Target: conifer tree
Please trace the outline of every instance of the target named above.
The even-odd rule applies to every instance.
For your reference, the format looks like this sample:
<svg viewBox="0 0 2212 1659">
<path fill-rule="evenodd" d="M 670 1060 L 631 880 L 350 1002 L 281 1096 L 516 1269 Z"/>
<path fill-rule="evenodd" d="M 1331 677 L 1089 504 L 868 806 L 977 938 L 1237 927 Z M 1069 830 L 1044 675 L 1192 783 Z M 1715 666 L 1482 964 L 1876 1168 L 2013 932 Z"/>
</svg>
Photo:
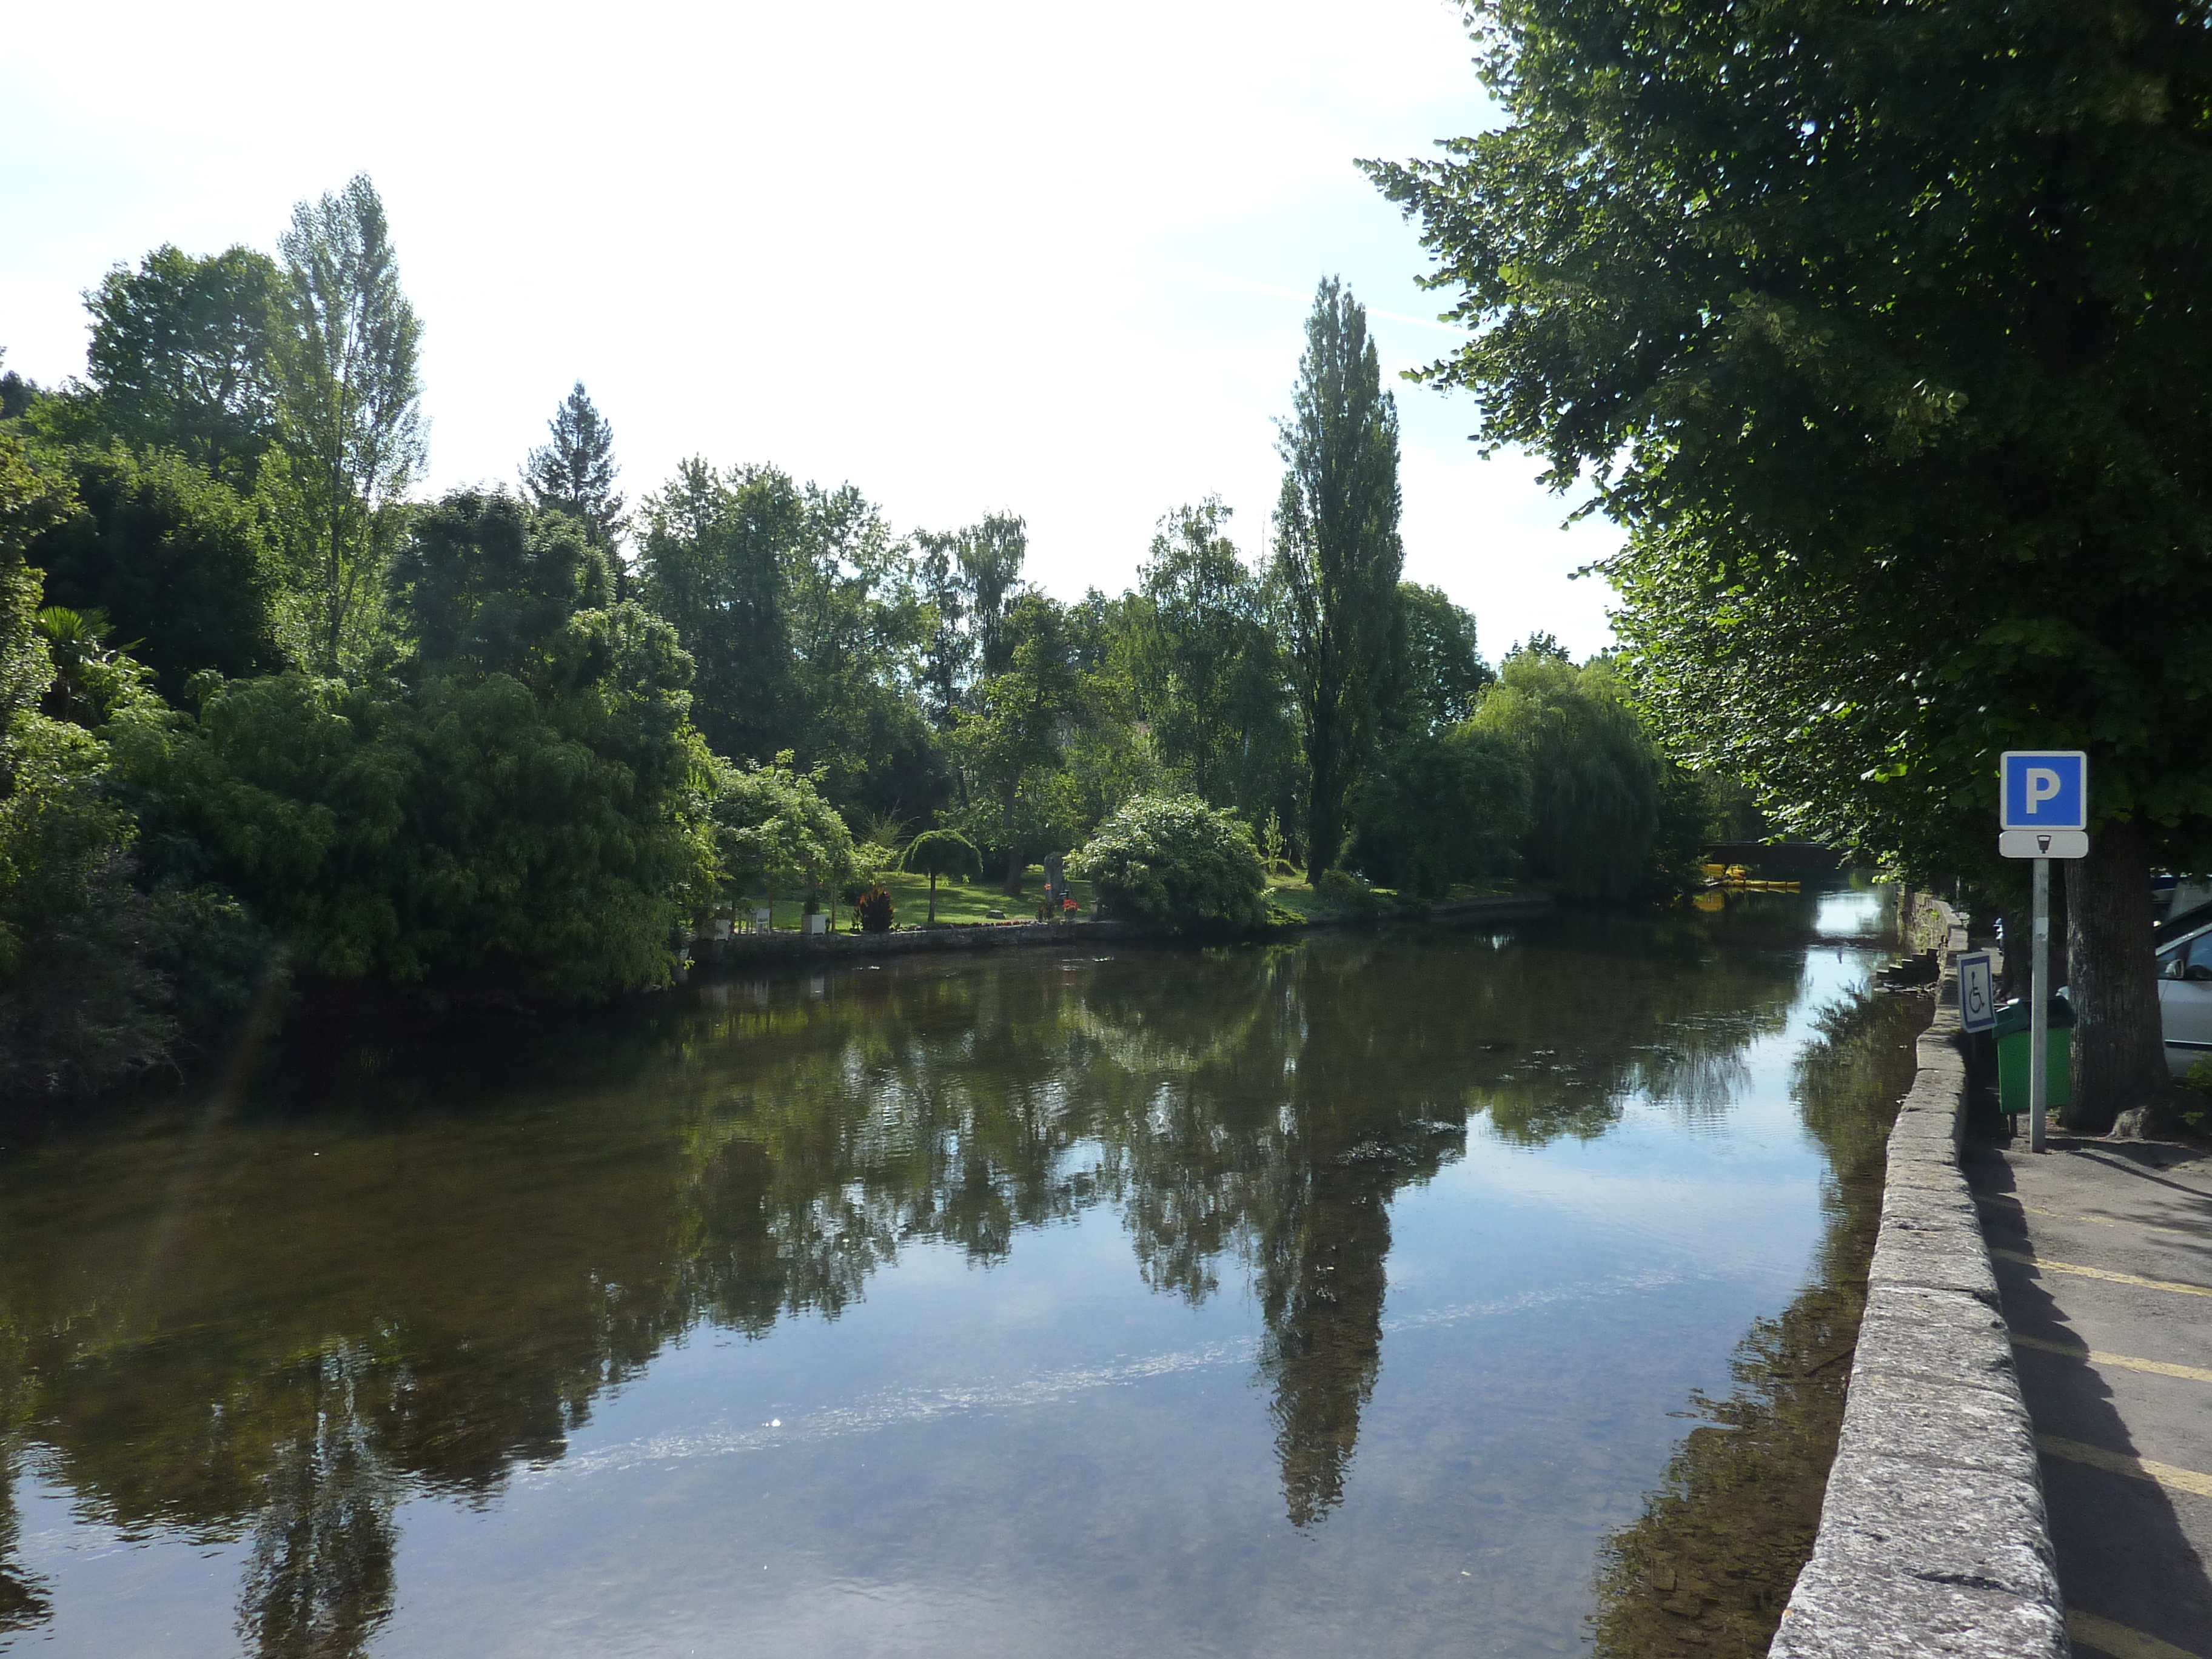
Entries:
<svg viewBox="0 0 2212 1659">
<path fill-rule="evenodd" d="M 623 497 L 613 488 L 620 470 L 613 459 L 611 427 L 599 412 L 580 380 L 547 425 L 551 441 L 532 451 L 523 473 L 524 484 L 536 506 L 568 514 L 583 524 L 587 539 L 595 548 L 611 549 L 627 528 Z"/>
</svg>

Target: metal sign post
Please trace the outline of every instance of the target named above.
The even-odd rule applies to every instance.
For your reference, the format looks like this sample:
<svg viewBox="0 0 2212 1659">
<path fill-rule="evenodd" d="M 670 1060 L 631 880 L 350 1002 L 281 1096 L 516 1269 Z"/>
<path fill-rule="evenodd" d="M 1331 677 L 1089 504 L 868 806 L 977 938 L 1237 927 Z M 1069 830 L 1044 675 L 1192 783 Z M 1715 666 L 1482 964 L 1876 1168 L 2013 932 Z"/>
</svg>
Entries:
<svg viewBox="0 0 2212 1659">
<path fill-rule="evenodd" d="M 2030 1151 L 2040 1153 L 2046 1148 L 2048 1094 L 2049 912 L 2051 860 L 2084 858 L 2087 853 L 2087 758 L 2084 751 L 2006 751 L 2001 757 L 2001 856 L 2033 859 L 2032 947 L 2029 1075 L 2030 1079 Z"/>
<path fill-rule="evenodd" d="M 2046 1151 L 2048 1083 L 2048 963 L 2050 922 L 2050 859 L 2038 856 L 2033 864 L 2031 1023 L 2030 1027 L 2030 1151 L 2038 1154 Z"/>
</svg>

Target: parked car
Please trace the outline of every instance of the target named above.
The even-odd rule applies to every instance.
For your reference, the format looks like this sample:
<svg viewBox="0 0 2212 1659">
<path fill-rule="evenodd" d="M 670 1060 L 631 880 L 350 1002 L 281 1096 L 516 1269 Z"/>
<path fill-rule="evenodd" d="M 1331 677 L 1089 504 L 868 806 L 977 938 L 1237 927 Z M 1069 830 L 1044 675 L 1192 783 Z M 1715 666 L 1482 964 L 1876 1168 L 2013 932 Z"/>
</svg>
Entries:
<svg viewBox="0 0 2212 1659">
<path fill-rule="evenodd" d="M 2165 1051 L 2171 1075 L 2184 1076 L 2197 1060 L 2212 1057 L 2212 919 L 2206 919 L 2191 930 L 2160 945 L 2156 955 Z"/>
</svg>

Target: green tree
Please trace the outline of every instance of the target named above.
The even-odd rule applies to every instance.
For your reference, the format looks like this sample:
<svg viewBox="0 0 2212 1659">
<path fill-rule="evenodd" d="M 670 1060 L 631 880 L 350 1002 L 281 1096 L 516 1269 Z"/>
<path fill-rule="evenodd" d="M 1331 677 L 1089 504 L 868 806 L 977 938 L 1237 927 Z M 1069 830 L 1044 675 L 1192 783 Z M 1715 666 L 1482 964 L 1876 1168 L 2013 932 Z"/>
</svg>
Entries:
<svg viewBox="0 0 2212 1659">
<path fill-rule="evenodd" d="M 149 702 L 124 664 L 88 652 L 74 666 L 106 672 L 104 687 L 81 675 L 70 702 L 82 719 L 56 719 L 40 709 L 55 668 L 38 621 L 39 574 L 24 559 L 25 546 L 80 514 L 66 481 L 40 471 L 16 438 L 0 433 L 0 1097 L 93 1089 L 167 1059 L 176 1034 L 168 988 L 151 959 L 163 918 L 131 884 L 131 848 L 138 827 L 111 788 L 109 748 L 88 726 L 103 723 L 118 701 Z M 52 631 L 69 633 L 54 617 Z"/>
<path fill-rule="evenodd" d="M 1018 599 L 1005 619 L 1006 667 L 977 684 L 972 709 L 963 709 L 951 742 L 971 791 L 966 829 L 973 840 L 1000 854 L 1006 863 L 1005 892 L 1020 895 L 1023 872 L 1030 859 L 1073 836 L 1059 775 L 1066 728 L 1078 717 L 1081 677 L 1069 658 L 1064 610 L 1048 597 L 1030 592 Z"/>
<path fill-rule="evenodd" d="M 811 896 L 835 888 L 854 869 L 854 850 L 851 834 L 842 817 L 823 798 L 814 777 L 796 772 L 787 750 L 766 764 L 724 765 L 711 811 L 725 889 L 733 899 L 757 884 L 764 887 L 771 908 L 777 886 L 802 888 Z"/>
<path fill-rule="evenodd" d="M 1506 659 L 1498 684 L 1485 698 L 1473 721 L 1474 730 L 1504 738 L 1517 750 L 1532 785 L 1524 854 L 1531 873 L 1555 882 L 1573 896 L 1597 900 L 1620 900 L 1646 890 L 1659 823 L 1662 758 L 1625 697 L 1617 674 L 1601 660 L 1578 669 L 1541 651 L 1522 651 Z"/>
<path fill-rule="evenodd" d="M 935 898 L 939 876 L 953 880 L 978 878 L 981 869 L 979 855 L 972 842 L 954 830 L 928 830 L 913 839 L 905 850 L 902 866 L 910 872 L 926 874 L 930 881 L 927 922 L 935 923 Z"/>
<path fill-rule="evenodd" d="M 1507 733 L 1468 723 L 1440 734 L 1422 731 L 1404 735 L 1385 750 L 1358 799 L 1356 848 L 1363 870 L 1372 878 L 1415 897 L 1439 896 L 1455 884 L 1510 873 L 1518 866 L 1530 817 L 1531 783 L 1527 751 Z"/>
<path fill-rule="evenodd" d="M 171 870 L 220 881 L 250 903 L 311 977 L 419 982 L 453 995 L 592 997 L 665 982 L 678 960 L 670 940 L 715 878 L 708 813 L 715 768 L 684 715 L 691 665 L 668 625 L 630 604 L 605 606 L 604 564 L 565 518 L 533 514 L 510 498 L 459 492 L 421 514 L 422 537 L 394 562 L 395 613 L 404 623 L 434 617 L 393 679 L 349 681 L 294 673 L 204 685 L 198 718 L 165 726 L 141 725 L 117 741 L 118 763 L 148 826 L 147 857 L 156 878 Z"/>
<path fill-rule="evenodd" d="M 1146 723 L 1161 762 L 1182 774 L 1194 790 L 1211 803 L 1259 816 L 1279 807 L 1296 749 L 1284 664 L 1270 627 L 1267 595 L 1226 533 L 1231 509 L 1215 498 L 1172 512 L 1160 521 L 1130 610 L 1135 714 Z"/>
<path fill-rule="evenodd" d="M 100 611 L 109 618 L 114 636 L 133 643 L 133 653 L 155 671 L 165 696 L 178 697 L 191 673 L 208 668 L 230 678 L 271 672 L 283 665 L 277 631 L 276 576 L 261 515 L 253 504 L 179 455 L 155 451 L 137 454 L 118 446 L 70 449 L 49 459 L 47 465 L 70 483 L 81 509 L 47 525 L 27 545 L 28 556 L 43 572 L 48 600 L 82 611 Z"/>
<path fill-rule="evenodd" d="M 643 604 L 673 624 L 699 666 L 695 693 L 696 720 L 717 753 L 763 759 L 785 746 L 787 680 L 791 652 L 782 574 L 805 532 L 804 493 L 787 475 L 773 467 L 746 467 L 724 474 L 699 457 L 682 463 L 674 479 L 645 501 L 640 562 Z"/>
<path fill-rule="evenodd" d="M 1470 718 L 1483 691 L 1497 677 L 1479 653 L 1475 618 L 1437 587 L 1404 581 L 1399 587 L 1402 630 L 1396 695 L 1389 724 L 1413 734 L 1442 734 Z"/>
<path fill-rule="evenodd" d="M 1364 311 L 1334 278 L 1322 283 L 1310 319 L 1291 418 L 1282 425 L 1279 447 L 1288 467 L 1276 513 L 1277 574 L 1285 596 L 1287 653 L 1303 724 L 1310 873 L 1316 880 L 1334 865 L 1345 840 L 1349 805 L 1370 757 L 1391 672 L 1402 550 L 1399 536 L 1398 427 L 1395 400 L 1382 386 L 1377 350 L 1366 331 Z"/>
<path fill-rule="evenodd" d="M 925 608 L 925 641 L 921 679 L 928 717 L 937 731 L 950 730 L 974 659 L 974 641 L 962 624 L 967 615 L 967 592 L 958 560 L 958 534 L 917 533 L 915 576 L 919 597 Z"/>
<path fill-rule="evenodd" d="M 2100 821 L 2072 884 L 2080 1121 L 2100 1124 L 2164 1079 L 2147 908 L 2151 860 L 2201 863 L 2212 825 L 2212 665 L 2203 621 L 2211 605 L 2212 271 L 2197 252 L 2212 221 L 2212 77 L 2203 4 L 2088 13 L 2052 3 L 1869 12 L 1810 3 L 1596 9 L 1534 0 L 1482 13 L 1483 72 L 1507 119 L 1431 162 L 1370 166 L 1385 191 L 1418 217 L 1470 341 L 1431 377 L 1477 393 L 1485 442 L 1533 448 L 1562 488 L 1591 468 L 1598 501 L 1633 532 L 1614 569 L 1642 686 L 1686 758 L 1751 779 L 1791 829 L 1849 841 L 1925 875 L 1984 866 L 1996 753 L 2010 746 L 2087 748 Z"/>
<path fill-rule="evenodd" d="M 605 555 L 584 542 L 586 526 L 560 510 L 532 510 L 507 493 L 465 490 L 451 494 L 415 516 L 407 545 L 394 557 L 389 574 L 396 619 L 413 643 L 416 665 L 424 673 L 480 675 L 496 672 L 534 682 L 574 613 L 605 608 L 613 600 Z"/>
<path fill-rule="evenodd" d="M 934 809 L 945 782 L 917 692 L 933 618 L 911 563 L 909 545 L 891 534 L 879 511 L 853 487 L 800 486 L 777 468 L 751 466 L 723 473 L 696 458 L 646 501 L 640 557 L 643 603 L 673 623 L 700 665 L 694 716 L 716 751 L 758 760 L 790 748 L 842 810 L 916 816 Z"/>
<path fill-rule="evenodd" d="M 562 511 L 579 520 L 593 546 L 611 550 L 627 529 L 623 498 L 614 487 L 620 471 L 613 458 L 611 427 L 598 411 L 580 380 L 548 423 L 550 441 L 531 451 L 522 477 L 532 503 L 542 509 Z"/>
<path fill-rule="evenodd" d="M 958 533 L 957 556 L 965 586 L 968 619 L 979 674 L 987 678 L 1006 672 L 1015 645 L 1007 629 L 1008 615 L 1021 590 L 1020 574 L 1026 557 L 1026 525 L 1022 517 L 998 512 Z"/>
<path fill-rule="evenodd" d="M 1199 797 L 1139 797 L 1115 811 L 1078 854 L 1071 867 L 1091 879 L 1110 914 L 1134 915 L 1176 930 L 1210 927 L 1255 927 L 1266 922 L 1265 873 L 1249 826 L 1227 810 L 1210 807 Z"/>
<path fill-rule="evenodd" d="M 40 395 L 40 388 L 15 370 L 7 369 L 0 374 L 0 421 L 14 421 L 27 412 L 32 404 Z M 0 348 L 0 363 L 4 363 L 5 348 Z"/>
<path fill-rule="evenodd" d="M 329 672 L 360 647 L 361 633 L 377 599 L 382 566 L 397 541 L 395 510 L 426 454 L 417 364 L 422 325 L 402 290 L 383 205 L 368 177 L 357 174 L 341 191 L 297 204 L 278 246 L 284 266 L 275 356 L 281 394 L 281 428 L 290 463 L 285 491 L 295 580 L 306 605 L 307 642 L 316 665 Z"/>
<path fill-rule="evenodd" d="M 134 447 L 173 449 L 200 469 L 241 489 L 251 489 L 259 460 L 276 433 L 277 388 L 270 335 L 270 310 L 280 302 L 283 279 L 269 256 L 241 246 L 198 258 L 166 244 L 145 256 L 136 270 L 118 264 L 84 298 L 94 323 L 88 355 L 88 379 L 104 427 Z"/>
</svg>

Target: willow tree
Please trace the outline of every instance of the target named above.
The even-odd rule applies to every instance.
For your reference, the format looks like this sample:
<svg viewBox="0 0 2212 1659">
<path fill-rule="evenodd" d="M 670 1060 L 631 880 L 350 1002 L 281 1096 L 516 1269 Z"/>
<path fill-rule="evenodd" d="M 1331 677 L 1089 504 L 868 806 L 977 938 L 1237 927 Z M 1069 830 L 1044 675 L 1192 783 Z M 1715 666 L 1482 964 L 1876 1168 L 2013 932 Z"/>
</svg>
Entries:
<svg viewBox="0 0 2212 1659">
<path fill-rule="evenodd" d="M 1275 515 L 1278 544 L 1275 568 L 1285 597 L 1289 662 L 1302 721 L 1307 774 L 1309 874 L 1317 880 L 1342 852 L 1351 799 L 1368 764 L 1392 673 L 1400 617 L 1398 586 L 1404 557 L 1399 533 L 1398 426 L 1395 399 L 1382 387 L 1378 353 L 1366 330 L 1364 309 L 1333 278 L 1322 282 L 1310 317 L 1291 417 L 1280 425 L 1279 447 L 1287 466 Z"/>
<path fill-rule="evenodd" d="M 1753 778 L 1793 829 L 1844 838 L 1927 875 L 1972 866 L 1995 835 L 1995 757 L 2005 747 L 2084 747 L 2092 753 L 2094 850 L 2072 884 L 2084 1121 L 2106 1120 L 2163 1077 L 2149 944 L 2148 866 L 2201 859 L 2212 823 L 2212 269 L 2200 255 L 2212 226 L 2212 5 L 1971 1 L 1920 7 L 1738 0 L 1700 7 L 1498 0 L 1474 11 L 1482 73 L 1507 118 L 1429 161 L 1368 165 L 1383 190 L 1418 219 L 1470 340 L 1428 376 L 1475 392 L 1483 441 L 1540 453 L 1557 488 L 1593 476 L 1595 502 L 1632 529 L 1613 568 L 1644 688 L 1684 757 Z"/>
</svg>

